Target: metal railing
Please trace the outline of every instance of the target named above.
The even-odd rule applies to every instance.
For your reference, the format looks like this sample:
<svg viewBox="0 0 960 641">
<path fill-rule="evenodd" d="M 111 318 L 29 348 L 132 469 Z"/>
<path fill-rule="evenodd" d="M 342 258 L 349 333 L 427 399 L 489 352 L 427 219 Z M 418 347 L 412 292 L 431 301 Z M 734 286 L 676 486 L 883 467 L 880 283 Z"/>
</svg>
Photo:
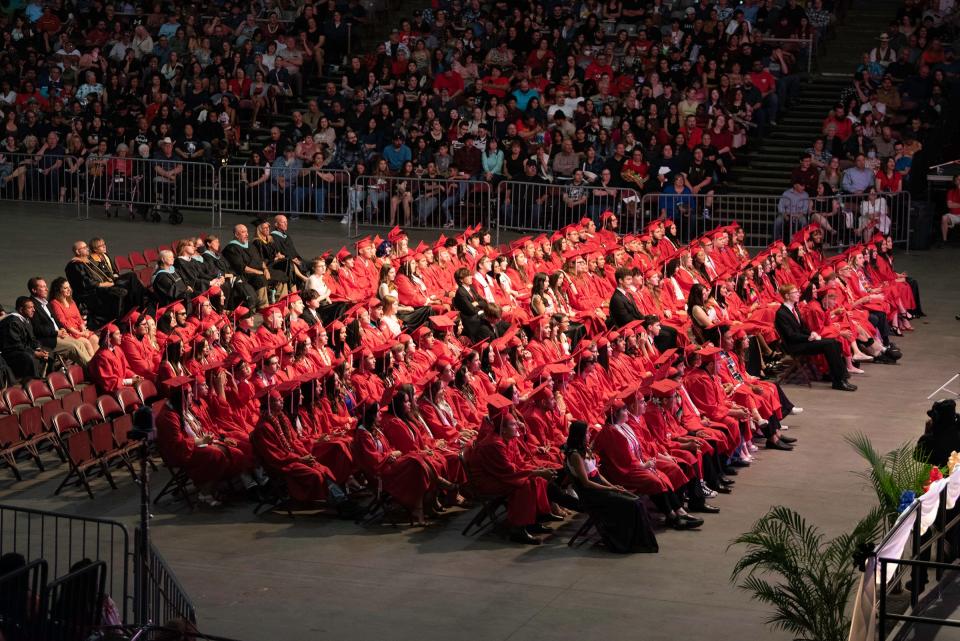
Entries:
<svg viewBox="0 0 960 641">
<path fill-rule="evenodd" d="M 936 515 L 929 529 L 924 532 L 921 502 L 917 500 L 902 514 L 895 527 L 890 530 L 878 546 L 877 550 L 885 550 L 888 542 L 903 534 L 902 527 L 910 528 L 909 540 L 904 547 L 904 552 L 897 558 L 877 555 L 876 562 L 879 566 L 878 599 L 878 640 L 883 641 L 894 636 L 889 627 L 890 623 L 898 622 L 953 627 L 960 627 L 960 620 L 915 614 L 922 609 L 921 599 L 929 592 L 925 589 L 928 571 L 932 569 L 936 572 L 929 594 L 939 593 L 939 584 L 945 572 L 957 572 L 960 566 L 955 563 L 957 556 L 952 534 L 960 521 L 960 508 L 955 505 L 948 509 L 948 495 L 953 489 L 950 483 L 945 483 L 940 490 L 937 500 Z M 909 605 L 904 612 L 900 613 L 890 611 L 889 599 L 892 594 L 901 590 L 901 584 L 905 578 L 910 578 L 906 586 L 909 591 Z"/>
<path fill-rule="evenodd" d="M 603 211 L 612 211 L 621 218 L 636 218 L 639 214 L 642 200 L 639 192 L 632 188 L 610 187 L 587 183 L 561 182 L 556 183 L 515 181 L 510 180 L 500 183 L 497 192 L 497 228 L 521 232 L 545 232 L 557 230 L 584 217 L 591 217 L 598 225 Z"/>
<path fill-rule="evenodd" d="M 684 193 L 656 193 L 644 195 L 637 216 L 620 216 L 620 228 L 623 233 L 636 233 L 655 219 L 670 219 L 677 225 L 678 237 L 686 242 L 716 227 L 736 222 L 745 230 L 745 247 L 763 248 L 776 239 L 789 240 L 799 229 L 815 221 L 825 230 L 825 247 L 830 248 L 844 248 L 867 240 L 877 231 L 891 235 L 895 244 L 909 248 L 911 197 L 908 192 L 880 193 L 872 202 L 867 196 L 851 194 L 819 197 L 754 194 L 693 194 L 684 189 Z"/>
<path fill-rule="evenodd" d="M 91 206 L 101 207 L 110 212 L 158 221 L 168 216 L 172 222 L 181 209 L 207 210 L 211 212 L 211 226 L 218 226 L 217 214 L 216 174 L 214 165 L 208 162 L 187 161 L 176 155 L 166 157 L 159 154 L 148 158 L 133 156 L 107 156 L 88 159 L 84 166 L 81 183 L 84 189 L 86 206 L 81 212 L 81 218 L 89 218 Z"/>
<path fill-rule="evenodd" d="M 814 58 L 816 51 L 818 40 L 815 30 L 813 34 L 810 38 L 780 38 L 764 35 L 762 39 L 765 44 L 778 44 L 782 45 L 784 49 L 793 54 L 798 61 L 805 60 L 805 70 L 808 74 L 812 72 Z"/>
<path fill-rule="evenodd" d="M 28 560 L 43 559 L 48 563 L 50 576 L 54 577 L 66 575 L 75 563 L 82 560 L 104 561 L 108 568 L 106 583 L 107 593 L 115 597 L 123 620 L 128 621 L 129 604 L 133 597 L 132 586 L 129 582 L 131 557 L 130 538 L 126 527 L 117 521 L 61 514 L 0 504 L 0 555 L 10 552 L 19 553 Z"/>
<path fill-rule="evenodd" d="M 391 227 L 395 225 L 423 228 L 461 228 L 480 223 L 488 226 L 494 217 L 494 190 L 490 182 L 465 178 L 433 178 L 426 175 L 409 177 L 363 175 L 356 178 L 351 188 L 348 201 L 349 232 L 352 238 L 360 235 L 359 227 Z"/>
<path fill-rule="evenodd" d="M 29 562 L 21 568 L 0 576 L 0 629 L 7 641 L 29 641 L 40 637 L 40 628 L 43 620 L 41 602 L 37 596 L 42 595 L 47 584 L 48 568 L 46 560 L 38 559 Z"/>
<path fill-rule="evenodd" d="M 254 217 L 271 213 L 284 213 L 292 217 L 305 216 L 323 218 L 330 216 L 342 217 L 348 208 L 352 181 L 349 170 L 294 166 L 290 168 L 278 167 L 275 162 L 273 166 L 223 165 L 218 170 L 217 190 L 215 194 L 218 224 L 222 224 L 222 213 L 248 214 Z"/>
<path fill-rule="evenodd" d="M 83 191 L 81 187 L 84 159 L 72 155 L 46 153 L 42 147 L 33 152 L 22 152 L 16 153 L 0 152 L 0 200 L 69 204 L 76 206 L 79 215 Z"/>
<path fill-rule="evenodd" d="M 196 624 L 197 617 L 194 605 L 170 568 L 152 543 L 149 547 L 149 557 L 144 564 L 139 557 L 139 542 L 140 530 L 136 529 L 135 534 L 137 541 L 137 560 L 134 565 L 137 578 L 134 585 L 141 585 L 139 573 L 145 568 L 147 573 L 147 593 L 144 599 L 138 599 L 134 609 L 138 610 L 141 602 L 146 605 L 146 612 L 135 612 L 136 621 L 165 622 L 174 619 L 183 619 Z"/>
</svg>

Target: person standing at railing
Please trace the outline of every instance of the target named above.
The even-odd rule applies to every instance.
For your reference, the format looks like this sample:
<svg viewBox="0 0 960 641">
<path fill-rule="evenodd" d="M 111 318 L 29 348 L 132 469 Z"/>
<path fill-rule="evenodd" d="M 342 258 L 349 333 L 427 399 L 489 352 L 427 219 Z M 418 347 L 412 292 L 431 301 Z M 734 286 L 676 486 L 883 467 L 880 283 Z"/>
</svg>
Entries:
<svg viewBox="0 0 960 641">
<path fill-rule="evenodd" d="M 61 192 L 61 177 L 64 161 L 65 149 L 60 145 L 58 132 L 50 131 L 47 135 L 43 146 L 38 150 L 39 158 L 37 169 L 41 178 L 40 183 L 41 189 L 38 195 L 41 199 L 53 202 L 56 201 L 63 202 L 65 194 Z"/>
<path fill-rule="evenodd" d="M 786 223 L 790 236 L 797 230 L 807 225 L 811 207 L 811 201 L 802 182 L 796 177 L 792 188 L 783 192 L 777 206 L 777 215 L 773 223 L 773 240 L 784 240 L 784 227 Z"/>
</svg>

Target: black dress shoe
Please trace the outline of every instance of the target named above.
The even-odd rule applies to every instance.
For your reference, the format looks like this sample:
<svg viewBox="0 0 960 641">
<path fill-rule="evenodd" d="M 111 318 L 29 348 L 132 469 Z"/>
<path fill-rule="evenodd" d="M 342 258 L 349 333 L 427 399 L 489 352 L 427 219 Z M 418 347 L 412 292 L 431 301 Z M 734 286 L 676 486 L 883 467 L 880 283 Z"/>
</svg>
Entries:
<svg viewBox="0 0 960 641">
<path fill-rule="evenodd" d="M 901 351 L 897 348 L 890 348 L 885 351 L 885 353 L 888 357 L 895 361 L 897 361 L 901 359 L 903 355 Z"/>
<path fill-rule="evenodd" d="M 687 515 L 679 515 L 676 520 L 681 527 L 673 526 L 677 529 L 693 529 L 698 528 L 703 525 L 704 521 L 700 518 Z"/>
<path fill-rule="evenodd" d="M 833 389 L 843 391 L 848 391 L 852 392 L 857 390 L 857 386 L 849 383 L 845 381 L 841 381 L 843 382 L 833 384 L 832 387 Z"/>
<path fill-rule="evenodd" d="M 785 451 L 792 451 L 793 447 L 785 443 L 768 439 L 765 446 L 766 449 L 771 449 Z"/>
<path fill-rule="evenodd" d="M 731 494 L 732 492 L 732 488 L 726 485 L 720 483 L 719 487 L 717 487 L 715 491 L 719 493 L 720 494 Z"/>
<path fill-rule="evenodd" d="M 741 459 L 733 459 L 730 464 L 734 467 L 749 467 L 750 463 Z"/>
<path fill-rule="evenodd" d="M 532 525 L 526 526 L 525 530 L 530 534 L 534 535 L 539 534 L 552 534 L 554 530 L 542 524 L 538 523 Z"/>
<path fill-rule="evenodd" d="M 726 478 L 725 476 L 721 476 L 718 478 L 718 482 L 723 485 L 730 486 L 735 485 L 736 482 L 734 480 Z"/>
<path fill-rule="evenodd" d="M 738 471 L 733 467 L 725 464 L 722 468 L 722 473 L 726 476 L 738 476 Z"/>
<path fill-rule="evenodd" d="M 530 545 L 541 545 L 543 541 L 533 536 L 523 528 L 519 528 L 510 534 L 510 541 Z"/>
<path fill-rule="evenodd" d="M 698 504 L 694 503 L 688 507 L 688 512 L 716 514 L 720 512 L 720 508 L 703 502 L 704 503 Z"/>
<path fill-rule="evenodd" d="M 791 444 L 796 443 L 797 439 L 793 437 L 789 437 L 781 435 L 779 435 L 778 440 L 782 442 L 787 444 Z"/>
<path fill-rule="evenodd" d="M 537 518 L 538 522 L 561 522 L 565 520 L 564 517 L 556 514 L 551 513 L 546 515 L 542 515 Z"/>
</svg>

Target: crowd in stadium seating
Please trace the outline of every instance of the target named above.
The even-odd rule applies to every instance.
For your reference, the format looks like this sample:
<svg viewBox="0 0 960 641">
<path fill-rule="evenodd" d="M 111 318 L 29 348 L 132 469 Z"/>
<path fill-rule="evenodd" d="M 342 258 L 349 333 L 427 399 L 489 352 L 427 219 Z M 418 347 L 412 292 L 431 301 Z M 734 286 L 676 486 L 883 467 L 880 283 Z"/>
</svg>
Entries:
<svg viewBox="0 0 960 641">
<path fill-rule="evenodd" d="M 739 149 L 768 129 L 797 95 L 803 44 L 774 41 L 825 33 L 832 19 L 832 3 L 770 3 L 653 5 L 632 1 L 531 3 L 514 7 L 449 1 L 419 12 L 374 48 L 362 41 L 367 54 L 347 56 L 347 24 L 352 52 L 361 51 L 359 37 L 368 18 L 357 0 L 348 3 L 306 3 L 293 11 L 261 5 L 253 14 L 237 4 L 221 8 L 161 2 L 149 7 L 30 2 L 7 15 L 5 63 L 10 74 L 0 96 L 5 128 L 0 171 L 6 190 L 64 200 L 76 198 L 68 176 L 85 170 L 125 179 L 130 163 L 103 160 L 112 156 L 155 158 L 168 170 L 182 161 L 217 162 L 239 154 L 262 172 L 272 193 L 311 182 L 302 169 L 312 166 L 345 169 L 357 176 L 422 176 L 435 164 L 438 176 L 492 180 L 525 176 L 524 163 L 534 162 L 536 181 L 571 181 L 580 170 L 586 184 L 599 184 L 606 169 L 613 185 L 655 192 L 683 174 L 685 187 L 696 193 L 720 190 L 732 175 Z M 307 91 L 316 77 L 331 78 L 317 96 Z M 286 203 L 290 214 L 311 209 L 300 199 Z M 275 120 L 277 113 L 296 109 L 292 122 Z M 269 136 L 258 142 L 255 135 L 269 127 Z"/>
</svg>

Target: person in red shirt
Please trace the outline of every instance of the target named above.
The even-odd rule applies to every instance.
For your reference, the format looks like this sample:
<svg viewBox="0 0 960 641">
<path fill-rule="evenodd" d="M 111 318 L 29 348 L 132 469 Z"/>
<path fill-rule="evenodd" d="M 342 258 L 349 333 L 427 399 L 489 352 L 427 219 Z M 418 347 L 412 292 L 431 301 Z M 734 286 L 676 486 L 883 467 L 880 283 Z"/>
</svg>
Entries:
<svg viewBox="0 0 960 641">
<path fill-rule="evenodd" d="M 495 96 L 502 101 L 504 99 L 509 88 L 509 79 L 503 76 L 498 67 L 491 67 L 491 74 L 481 79 L 481 87 L 484 92 L 491 96 Z"/>
<path fill-rule="evenodd" d="M 761 60 L 755 60 L 753 64 L 753 68 L 749 76 L 753 84 L 761 94 L 763 99 L 763 107 L 767 112 L 768 118 L 771 125 L 776 125 L 776 119 L 779 112 L 779 98 L 776 91 L 776 78 L 765 68 Z"/>
<path fill-rule="evenodd" d="M 944 243 L 946 243 L 950 227 L 960 224 L 960 176 L 955 176 L 953 182 L 954 188 L 948 191 L 946 200 L 948 212 L 942 216 L 941 223 L 942 238 Z"/>
<path fill-rule="evenodd" d="M 605 55 L 601 53 L 596 55 L 595 59 L 590 63 L 585 72 L 585 79 L 599 80 L 606 73 L 611 79 L 614 75 L 614 71 L 611 65 L 609 64 Z"/>
<path fill-rule="evenodd" d="M 464 89 L 464 81 L 461 75 L 452 69 L 448 69 L 435 78 L 433 86 L 434 91 L 438 96 L 445 88 L 448 93 L 448 99 L 452 101 L 457 99 Z"/>
</svg>

